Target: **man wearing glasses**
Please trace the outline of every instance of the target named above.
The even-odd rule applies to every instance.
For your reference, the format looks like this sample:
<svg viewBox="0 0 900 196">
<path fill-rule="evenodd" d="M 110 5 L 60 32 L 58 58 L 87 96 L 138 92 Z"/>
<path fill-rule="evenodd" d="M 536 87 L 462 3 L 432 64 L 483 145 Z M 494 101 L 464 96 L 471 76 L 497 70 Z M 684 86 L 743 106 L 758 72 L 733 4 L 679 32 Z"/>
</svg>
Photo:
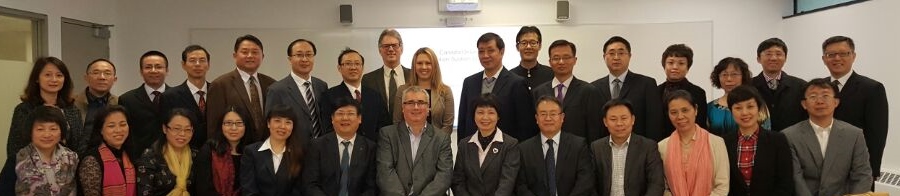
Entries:
<svg viewBox="0 0 900 196">
<path fill-rule="evenodd" d="M 332 122 L 332 116 L 337 105 L 340 105 L 336 101 L 342 98 L 354 99 L 362 105 L 362 122 L 357 133 L 373 141 L 378 141 L 378 129 L 391 124 L 390 116 L 385 106 L 385 102 L 374 89 L 369 86 L 362 85 L 362 72 L 364 69 L 364 58 L 360 53 L 348 47 L 339 54 L 337 68 L 343 80 L 340 84 L 330 88 L 323 94 L 324 100 L 321 107 L 325 109 L 322 116 L 326 118 L 324 122 Z M 326 126 L 327 130 L 325 133 L 333 131 L 333 127 Z"/>
<path fill-rule="evenodd" d="M 209 83 L 206 79 L 206 74 L 210 68 L 209 61 L 210 57 L 206 49 L 198 45 L 189 45 L 183 51 L 181 56 L 182 67 L 186 73 L 187 77 L 186 81 L 182 84 L 172 88 L 163 93 L 162 98 L 160 102 L 162 111 L 166 112 L 176 108 L 182 108 L 191 111 L 198 122 L 193 122 L 194 126 L 193 136 L 190 142 L 191 147 L 197 149 L 201 148 L 206 141 L 207 137 L 207 120 L 205 116 L 206 110 L 206 102 Z"/>
<path fill-rule="evenodd" d="M 116 105 L 118 101 L 118 96 L 111 94 L 110 90 L 117 80 L 116 73 L 116 69 L 114 64 L 108 60 L 100 58 L 93 61 L 87 66 L 86 73 L 84 77 L 87 85 L 83 93 L 75 94 L 74 101 L 75 105 L 81 113 L 82 120 L 84 123 L 84 130 L 93 130 L 93 120 L 96 113 L 109 105 Z"/>
<path fill-rule="evenodd" d="M 592 85 L 582 80 L 575 78 L 573 74 L 573 70 L 577 61 L 575 44 L 565 40 L 556 40 L 549 47 L 550 64 L 554 74 L 554 78 L 535 87 L 532 92 L 535 100 L 541 97 L 546 96 L 554 97 L 561 103 L 563 111 L 566 115 L 562 126 L 562 130 L 591 141 L 600 138 L 600 134 L 601 120 L 601 102 L 596 101 L 599 97 L 599 91 Z"/>
<path fill-rule="evenodd" d="M 311 76 L 311 72 L 314 68 L 317 51 L 314 43 L 308 40 L 302 39 L 298 39 L 290 43 L 287 49 L 287 59 L 289 60 L 291 72 L 283 79 L 274 83 L 268 90 L 266 98 L 266 108 L 270 108 L 275 105 L 285 105 L 290 106 L 297 117 L 292 133 L 299 137 L 301 142 L 305 144 L 312 138 L 316 138 L 323 135 L 329 126 L 329 122 L 324 121 L 320 104 L 322 98 L 322 94 L 326 91 L 328 87 L 327 83 L 318 78 Z"/>
<path fill-rule="evenodd" d="M 382 58 L 383 63 L 383 67 L 375 70 L 364 75 L 362 80 L 365 85 L 377 91 L 377 92 L 389 113 L 393 114 L 393 108 L 390 104 L 395 103 L 397 87 L 403 85 L 409 76 L 410 69 L 402 66 L 400 60 L 403 50 L 403 43 L 400 34 L 394 29 L 384 29 L 380 35 L 378 44 L 379 52 Z"/>
<path fill-rule="evenodd" d="M 553 72 L 548 66 L 541 64 L 537 61 L 537 57 L 541 49 L 542 38 L 540 30 L 534 26 L 522 26 L 516 36 L 516 47 L 521 58 L 519 66 L 512 69 L 510 71 L 524 78 L 525 83 L 531 91 L 539 85 L 550 81 L 553 77 Z"/>
<path fill-rule="evenodd" d="M 752 85 L 759 91 L 768 107 L 773 131 L 780 131 L 783 129 L 806 119 L 807 115 L 800 104 L 804 93 L 802 88 L 806 82 L 805 80 L 789 75 L 782 69 L 786 61 L 788 49 L 785 43 L 780 38 L 770 38 L 760 43 L 757 50 L 757 61 L 762 67 L 763 71 L 752 79 Z"/>
</svg>

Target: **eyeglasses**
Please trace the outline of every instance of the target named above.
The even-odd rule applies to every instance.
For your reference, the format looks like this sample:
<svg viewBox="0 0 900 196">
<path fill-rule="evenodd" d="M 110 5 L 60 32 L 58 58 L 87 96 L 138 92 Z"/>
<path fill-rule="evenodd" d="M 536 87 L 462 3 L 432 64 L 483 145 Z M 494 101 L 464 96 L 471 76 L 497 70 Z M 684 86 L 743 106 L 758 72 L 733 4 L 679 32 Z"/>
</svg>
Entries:
<svg viewBox="0 0 900 196">
<path fill-rule="evenodd" d="M 174 128 L 168 125 L 165 126 L 169 129 L 168 131 L 175 134 L 188 134 L 193 133 L 193 129 L 190 127 L 183 127 L 185 128 L 179 127 L 174 127 Z"/>
<path fill-rule="evenodd" d="M 105 71 L 95 70 L 90 72 L 89 71 L 89 75 L 93 77 L 97 77 L 102 78 L 111 77 L 115 76 L 115 75 L 113 71 Z"/>
<path fill-rule="evenodd" d="M 236 127 L 241 128 L 239 127 L 244 127 L 244 122 L 240 121 L 224 121 L 222 125 L 226 127 Z"/>
<path fill-rule="evenodd" d="M 386 49 L 384 50 L 391 49 L 401 49 L 399 48 L 403 45 L 399 43 L 395 43 L 393 44 L 381 44 L 379 47 L 382 49 Z"/>
<path fill-rule="evenodd" d="M 402 103 L 406 106 L 415 107 L 427 107 L 429 106 L 427 101 L 407 101 Z"/>
<path fill-rule="evenodd" d="M 617 51 L 619 52 L 614 51 L 610 51 L 605 53 L 605 56 L 614 57 L 625 57 L 626 55 L 630 55 L 630 53 L 622 51 Z"/>
<path fill-rule="evenodd" d="M 565 56 L 563 57 L 552 57 L 550 60 L 550 62 L 559 62 L 568 61 L 574 58 L 575 57 L 569 56 Z"/>
<path fill-rule="evenodd" d="M 720 79 L 721 78 L 734 78 L 741 77 L 741 74 L 739 73 L 723 73 L 725 72 L 719 74 Z"/>
<path fill-rule="evenodd" d="M 551 118 L 555 118 L 559 117 L 562 113 L 563 112 L 541 112 L 543 113 L 538 113 L 538 116 L 541 118 L 545 118 L 549 117 Z"/>
<path fill-rule="evenodd" d="M 142 65 L 141 69 L 145 71 L 162 71 L 166 70 L 166 65 L 156 64 L 158 65 L 152 65 L 146 64 L 148 65 Z"/>
<path fill-rule="evenodd" d="M 816 101 L 823 100 L 831 100 L 834 96 L 835 95 L 826 94 L 824 95 L 810 95 L 805 97 L 806 100 Z"/>
<path fill-rule="evenodd" d="M 360 62 L 346 62 L 339 64 L 342 66 L 352 67 L 356 67 L 358 68 L 363 66 L 364 65 Z"/>
<path fill-rule="evenodd" d="M 300 58 L 300 59 L 304 58 L 311 59 L 316 56 L 314 55 L 316 54 L 310 53 L 303 54 L 300 53 L 291 55 L 293 57 Z"/>
<path fill-rule="evenodd" d="M 540 42 L 536 41 L 521 41 L 516 43 L 521 47 L 536 47 L 540 46 Z"/>
<path fill-rule="evenodd" d="M 824 56 L 827 58 L 834 58 L 838 57 L 845 58 L 854 53 L 852 52 L 836 52 L 834 53 L 826 53 Z"/>
<path fill-rule="evenodd" d="M 197 65 L 206 64 L 208 63 L 208 60 L 204 58 L 200 59 L 188 59 L 188 61 L 187 62 L 191 64 Z"/>
</svg>

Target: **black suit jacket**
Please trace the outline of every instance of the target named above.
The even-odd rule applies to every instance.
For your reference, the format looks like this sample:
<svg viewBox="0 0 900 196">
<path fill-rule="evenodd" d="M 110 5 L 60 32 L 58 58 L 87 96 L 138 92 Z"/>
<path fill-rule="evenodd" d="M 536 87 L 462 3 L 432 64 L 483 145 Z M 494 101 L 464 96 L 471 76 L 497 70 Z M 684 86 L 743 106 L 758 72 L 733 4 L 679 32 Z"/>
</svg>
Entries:
<svg viewBox="0 0 900 196">
<path fill-rule="evenodd" d="M 342 172 L 340 166 L 340 157 L 342 153 L 339 149 L 339 144 L 336 134 L 333 132 L 314 139 L 309 146 L 304 156 L 305 162 L 303 166 L 302 182 L 299 186 L 304 186 L 304 195 L 317 196 L 337 196 L 340 191 L 340 180 Z M 374 196 L 378 193 L 375 181 L 376 174 L 375 157 L 375 153 L 377 149 L 376 143 L 364 137 L 356 137 L 351 149 L 350 170 L 348 176 L 348 192 L 350 196 Z"/>
<path fill-rule="evenodd" d="M 143 154 L 145 149 L 149 148 L 152 143 L 162 136 L 162 124 L 164 116 L 167 112 L 161 111 L 160 107 L 154 105 L 147 94 L 143 84 L 137 88 L 129 91 L 123 94 L 119 97 L 118 104 L 126 109 L 127 120 L 129 125 L 129 134 L 132 144 L 131 149 L 125 149 L 130 154 L 138 155 Z M 169 85 L 164 85 L 166 90 L 170 89 Z"/>
<path fill-rule="evenodd" d="M 624 192 L 626 196 L 659 196 L 663 195 L 665 188 L 665 177 L 663 164 L 655 141 L 636 134 L 632 134 L 627 148 L 626 161 L 624 169 Z M 610 146 L 610 137 L 605 137 L 593 142 L 591 146 L 593 157 L 597 172 L 598 192 L 599 196 L 607 196 L 611 194 L 612 156 L 612 149 Z"/>
<path fill-rule="evenodd" d="M 289 173 L 289 161 L 287 157 L 283 157 L 277 171 L 274 168 L 271 150 L 257 151 L 265 141 L 261 141 L 252 144 L 245 147 L 241 159 L 240 177 L 241 193 L 244 196 L 270 196 L 293 195 L 302 195 L 302 187 L 297 185 L 300 180 L 300 176 L 291 177 Z"/>
<path fill-rule="evenodd" d="M 600 95 L 599 90 L 592 85 L 573 76 L 563 100 L 562 105 L 565 116 L 562 127 L 562 130 L 591 141 L 598 139 L 600 135 L 605 135 L 609 132 L 600 133 L 603 126 L 601 112 L 604 103 L 598 102 Z M 538 100 L 541 96 L 547 96 L 556 97 L 556 89 L 552 85 L 552 81 L 541 84 L 532 90 L 534 100 Z"/>
<path fill-rule="evenodd" d="M 390 125 L 392 119 L 385 108 L 385 104 L 382 99 L 379 98 L 376 91 L 364 85 L 361 88 L 361 95 L 362 99 L 361 104 L 362 108 L 362 122 L 358 129 L 357 133 L 373 141 L 378 141 L 379 138 L 378 131 L 382 127 Z M 335 110 L 336 100 L 342 97 L 353 99 L 346 84 L 342 82 L 342 83 L 327 90 L 323 97 L 325 97 L 322 107 L 324 112 L 325 112 L 323 117 L 329 126 L 325 126 L 327 132 L 333 132 L 333 126 L 331 126 L 331 117 Z"/>
<path fill-rule="evenodd" d="M 767 130 L 760 129 L 758 135 L 757 148 L 753 163 L 751 183 L 747 187 L 740 169 L 737 167 L 739 132 L 734 132 L 724 135 L 724 139 L 729 157 L 730 175 L 730 186 L 729 195 L 736 196 L 758 195 L 763 196 L 793 195 L 795 190 L 793 178 L 793 159 L 790 147 L 784 134 Z"/>
<path fill-rule="evenodd" d="M 524 140 L 536 135 L 538 132 L 535 116 L 535 106 L 522 77 L 514 74 L 504 68 L 501 68 L 491 93 L 499 104 L 499 109 L 498 114 L 500 119 L 497 126 L 508 134 L 520 140 Z M 464 81 L 459 104 L 457 129 L 458 133 L 458 139 L 474 134 L 477 129 L 475 125 L 474 115 L 475 107 L 471 102 L 478 98 L 482 95 L 482 83 L 484 70 L 468 77 Z"/>
<path fill-rule="evenodd" d="M 789 75 L 783 71 L 776 90 L 770 89 L 763 73 L 753 77 L 752 84 L 759 92 L 765 101 L 770 112 L 771 126 L 773 131 L 780 131 L 801 121 L 808 119 L 808 112 L 800 105 L 805 93 L 804 85 L 807 84 L 805 80 Z"/>
<path fill-rule="evenodd" d="M 596 194 L 595 189 L 595 173 L 590 151 L 587 144 L 583 138 L 564 132 L 560 132 L 559 148 L 556 160 L 556 169 L 557 195 L 562 196 L 579 196 Z M 549 196 L 549 192 L 547 182 L 547 174 L 543 148 L 540 134 L 519 144 L 522 159 L 517 182 L 517 190 L 515 195 L 524 196 Z"/>
<path fill-rule="evenodd" d="M 175 87 L 167 89 L 162 95 L 160 102 L 162 112 L 160 116 L 164 116 L 169 111 L 175 108 L 181 108 L 186 109 L 192 112 L 194 116 L 194 122 L 192 122 L 193 130 L 193 136 L 190 142 L 190 146 L 195 149 L 200 149 L 207 140 L 207 120 L 204 111 L 201 111 L 190 90 L 186 81 L 183 83 Z M 208 82 L 206 86 L 210 86 Z"/>
<path fill-rule="evenodd" d="M 362 78 L 362 86 L 365 86 L 375 90 L 382 100 L 382 102 L 387 103 L 397 103 L 393 100 L 397 98 L 396 94 L 402 93 L 394 91 L 395 95 L 386 95 L 387 87 L 385 84 L 384 74 L 384 66 L 383 66 L 373 71 L 365 74 L 364 74 Z M 409 75 L 411 73 L 411 69 L 397 65 L 402 67 L 403 71 L 403 78 L 400 78 L 404 81 L 408 81 Z M 393 114 L 393 107 L 389 107 L 385 104 L 385 109 L 390 113 L 388 114 Z M 398 83 L 398 88 L 401 84 Z"/>
<path fill-rule="evenodd" d="M 694 104 L 698 107 L 695 119 L 696 124 L 705 129 L 708 129 L 708 116 L 706 106 L 708 103 L 706 97 L 706 91 L 702 88 L 692 83 L 685 79 L 677 82 L 666 81 L 658 86 L 658 92 L 660 96 L 662 111 L 660 113 L 663 125 L 662 133 L 658 136 L 662 138 L 650 138 L 659 141 L 671 135 L 671 134 L 676 129 L 669 119 L 668 121 L 668 103 L 665 103 L 665 98 L 666 92 L 669 92 L 679 90 L 685 90 L 692 96 Z"/>
<path fill-rule="evenodd" d="M 516 180 L 520 166 L 520 152 L 518 146 L 518 140 L 506 134 L 498 132 L 500 138 L 502 137 L 503 142 L 496 142 L 490 145 L 486 150 L 486 154 L 483 163 L 479 164 L 479 147 L 474 143 L 469 142 L 474 135 L 465 138 L 458 143 L 458 152 L 456 156 L 456 160 L 451 187 L 455 196 L 509 196 L 513 195 L 516 185 Z"/>
<path fill-rule="evenodd" d="M 300 89 L 292 77 L 290 75 L 272 84 L 269 88 L 267 93 L 265 105 L 266 111 L 270 110 L 275 105 L 286 105 L 292 108 L 297 118 L 291 134 L 296 134 L 304 145 L 308 144 L 311 139 L 318 136 L 313 135 L 312 122 L 312 118 L 309 106 L 306 104 L 306 100 L 302 97 L 301 93 L 305 93 L 307 89 Z M 310 81 L 312 86 L 314 99 L 317 105 L 318 123 L 323 133 L 330 129 L 326 128 L 331 126 L 331 121 L 325 121 L 324 113 L 320 103 L 326 99 L 322 96 L 327 89 L 327 83 L 315 77 L 310 77 Z"/>
<path fill-rule="evenodd" d="M 525 85 L 527 86 L 529 90 L 532 90 L 543 83 L 551 81 L 554 77 L 554 72 L 549 66 L 538 63 L 531 69 L 526 69 L 520 65 L 510 70 L 511 72 L 516 74 L 524 78 Z"/>
<path fill-rule="evenodd" d="M 889 108 L 884 85 L 879 82 L 862 75 L 852 72 L 839 94 L 840 103 L 836 109 L 834 114 L 834 118 L 844 121 L 862 129 L 865 137 L 867 147 L 870 154 L 870 162 L 873 176 L 879 176 L 881 163 L 888 132 L 888 124 L 889 120 L 888 113 Z"/>
<path fill-rule="evenodd" d="M 664 134 L 662 126 L 663 118 L 658 114 L 663 113 L 655 79 L 629 71 L 622 82 L 622 87 L 619 96 L 631 102 L 636 120 L 634 126 L 635 133 L 658 141 L 670 135 Z M 597 102 L 605 103 L 611 99 L 609 76 L 607 76 L 590 83 L 600 90 L 600 98 Z M 608 136 L 608 131 L 604 125 L 601 129 L 601 137 Z M 600 115 L 605 117 L 605 111 Z"/>
<path fill-rule="evenodd" d="M 221 125 L 222 117 L 226 112 L 228 106 L 241 106 L 247 109 L 250 113 L 252 119 L 248 125 L 254 124 L 256 132 L 254 141 L 266 140 L 269 134 L 266 127 L 264 109 L 259 113 L 254 113 L 250 108 L 250 97 L 238 70 L 236 69 L 220 76 L 213 81 L 208 88 L 207 99 L 207 135 L 211 137 L 216 129 L 216 127 Z M 261 73 L 257 73 L 257 81 L 261 89 L 260 102 L 266 101 L 266 94 L 268 87 L 274 83 L 274 79 Z"/>
</svg>

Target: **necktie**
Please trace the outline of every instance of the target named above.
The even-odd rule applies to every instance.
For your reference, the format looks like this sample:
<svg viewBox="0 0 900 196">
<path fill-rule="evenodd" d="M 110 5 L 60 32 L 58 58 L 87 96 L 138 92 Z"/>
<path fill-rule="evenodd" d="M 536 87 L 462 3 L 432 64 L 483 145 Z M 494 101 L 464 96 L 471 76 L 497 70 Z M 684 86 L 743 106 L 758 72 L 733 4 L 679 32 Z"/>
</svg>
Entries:
<svg viewBox="0 0 900 196">
<path fill-rule="evenodd" d="M 621 88 L 621 80 L 620 80 L 617 78 L 613 80 L 613 87 L 614 85 L 612 92 L 611 91 L 612 98 L 617 98 L 621 95 L 619 95 Z"/>
<path fill-rule="evenodd" d="M 778 85 L 778 80 L 776 79 L 772 79 L 768 81 L 768 87 L 772 90 L 776 90 Z"/>
<path fill-rule="evenodd" d="M 308 81 L 304 83 L 305 88 L 306 102 L 307 105 L 310 113 L 310 117 L 312 126 L 312 137 L 315 138 L 319 136 L 320 136 L 321 132 L 319 128 L 320 128 L 318 124 L 318 116 L 316 104 L 311 87 L 311 83 Z"/>
<path fill-rule="evenodd" d="M 496 78 L 492 77 L 487 77 L 489 78 L 484 78 L 485 83 L 489 84 L 489 85 L 493 83 L 494 82 Z"/>
<path fill-rule="evenodd" d="M 842 85 L 840 81 L 838 80 L 833 80 L 832 82 L 836 87 L 837 85 L 839 92 L 842 89 Z"/>
<path fill-rule="evenodd" d="M 348 194 L 348 188 L 349 190 L 348 184 L 350 159 L 349 148 L 350 142 L 345 140 L 340 143 L 344 146 L 340 162 L 341 171 L 340 184 L 341 188 L 340 189 L 339 196 L 347 196 Z"/>
<path fill-rule="evenodd" d="M 250 76 L 248 83 L 250 94 L 250 101 L 251 105 L 250 105 L 249 109 L 254 120 L 254 127 L 261 127 L 263 120 L 263 114 L 259 91 L 258 90 L 256 79 L 254 76 Z"/>
<path fill-rule="evenodd" d="M 557 94 L 557 96 L 556 97 L 559 102 L 562 102 L 564 99 L 563 89 L 565 86 L 565 85 L 561 83 L 556 86 Z"/>
<path fill-rule="evenodd" d="M 555 155 L 554 150 L 554 142 L 551 138 L 546 141 L 549 147 L 547 152 L 545 158 L 547 169 L 547 175 L 548 179 L 547 179 L 549 191 L 551 196 L 557 196 L 556 175 Z"/>
<path fill-rule="evenodd" d="M 200 110 L 202 115 L 205 115 L 206 109 L 205 92 L 201 90 L 202 91 L 198 91 L 197 93 L 199 96 L 198 106 Z"/>
<path fill-rule="evenodd" d="M 361 92 L 357 89 L 358 90 L 354 90 L 354 91 L 356 98 L 357 102 L 361 103 Z"/>
<path fill-rule="evenodd" d="M 395 96 L 394 94 L 397 88 L 397 83 L 395 80 L 396 71 L 392 69 L 390 73 L 389 82 L 388 92 L 388 96 L 385 101 L 388 102 L 388 108 L 392 108 L 390 106 L 395 103 L 391 102 L 393 101 L 389 101 Z"/>
<path fill-rule="evenodd" d="M 152 102 L 157 109 L 159 108 L 159 104 L 161 96 L 161 92 L 157 91 L 153 91 L 151 94 L 153 95 Z"/>
</svg>

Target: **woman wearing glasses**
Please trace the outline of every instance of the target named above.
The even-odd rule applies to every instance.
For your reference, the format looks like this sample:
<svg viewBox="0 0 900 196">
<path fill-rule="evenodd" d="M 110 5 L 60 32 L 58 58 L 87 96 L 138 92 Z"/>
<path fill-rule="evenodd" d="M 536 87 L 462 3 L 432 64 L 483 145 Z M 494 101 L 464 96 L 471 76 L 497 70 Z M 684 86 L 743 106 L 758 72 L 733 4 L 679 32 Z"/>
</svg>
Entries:
<svg viewBox="0 0 900 196">
<path fill-rule="evenodd" d="M 199 195 L 211 195 L 232 196 L 241 195 L 239 178 L 239 173 L 241 166 L 242 149 L 252 141 L 251 139 L 256 137 L 249 135 L 255 133 L 253 126 L 247 126 L 244 124 L 253 122 L 248 112 L 241 107 L 231 106 L 224 115 L 220 118 L 222 123 L 214 132 L 212 137 L 200 150 L 193 168 L 196 178 L 195 188 Z"/>
<path fill-rule="evenodd" d="M 708 103 L 706 108 L 708 116 L 708 120 L 710 132 L 719 136 L 721 136 L 738 131 L 738 126 L 734 119 L 732 114 L 728 107 L 728 96 L 730 92 L 738 86 L 751 84 L 751 74 L 746 63 L 739 58 L 730 57 L 726 57 L 717 64 L 710 76 L 713 86 L 724 90 L 724 95 Z M 768 117 L 768 110 L 763 107 L 766 112 L 759 118 L 762 123 L 762 128 L 771 129 L 771 123 Z"/>
<path fill-rule="evenodd" d="M 404 89 L 415 86 L 425 89 L 430 97 L 430 112 L 427 118 L 427 122 L 449 134 L 451 132 L 454 119 L 454 100 L 451 88 L 443 83 L 441 71 L 437 56 L 433 50 L 427 47 L 419 48 L 414 54 L 412 62 L 412 69 L 415 74 L 415 76 L 409 78 L 406 84 L 399 86 L 397 92 L 404 92 Z M 393 122 L 397 123 L 403 120 L 400 99 L 401 94 L 398 93 L 395 104 L 391 104 L 394 106 L 393 118 Z"/>
<path fill-rule="evenodd" d="M 132 196 L 136 196 L 136 171 L 134 164 L 138 158 L 128 154 L 124 149 L 128 149 L 130 145 L 129 132 L 130 132 L 124 107 L 113 105 L 104 108 L 97 113 L 94 119 L 93 126 L 89 142 L 90 148 L 85 151 L 84 156 L 79 166 L 78 175 L 83 195 L 88 196 L 115 195 Z"/>
<path fill-rule="evenodd" d="M 160 137 L 160 139 L 151 145 L 143 154 L 138 165 L 138 176 L 137 180 L 138 188 L 138 195 L 154 195 L 185 196 L 193 193 L 191 168 L 192 160 L 196 154 L 196 150 L 190 148 L 189 143 L 193 135 L 192 121 L 191 119 L 193 115 L 188 110 L 181 108 L 176 108 L 171 110 L 164 121 L 162 126 L 164 137 Z"/>
</svg>

